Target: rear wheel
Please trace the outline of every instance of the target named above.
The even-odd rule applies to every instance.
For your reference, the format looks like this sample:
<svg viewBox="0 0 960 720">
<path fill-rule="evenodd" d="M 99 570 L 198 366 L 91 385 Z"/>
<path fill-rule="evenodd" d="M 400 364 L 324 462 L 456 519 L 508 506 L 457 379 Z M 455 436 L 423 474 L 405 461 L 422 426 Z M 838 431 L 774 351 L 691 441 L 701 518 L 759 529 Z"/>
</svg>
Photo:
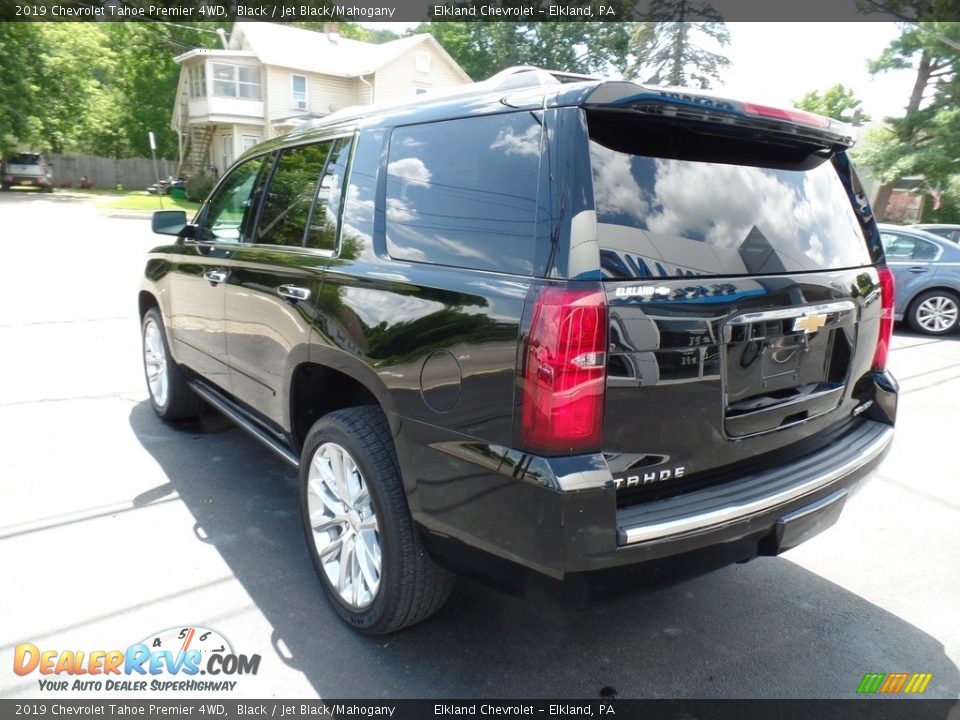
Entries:
<svg viewBox="0 0 960 720">
<path fill-rule="evenodd" d="M 436 564 L 424 549 L 409 512 L 389 428 L 381 409 L 366 405 L 334 412 L 318 420 L 307 435 L 300 465 L 300 498 L 304 528 L 310 555 L 328 597 L 341 618 L 361 632 L 372 635 L 390 633 L 428 618 L 444 604 L 453 588 L 454 576 Z"/>
<path fill-rule="evenodd" d="M 933 335 L 945 335 L 955 330 L 960 320 L 960 302 L 955 294 L 945 290 L 933 290 L 924 293 L 917 297 L 911 305 L 907 317 L 910 326 L 918 332 Z"/>
<path fill-rule="evenodd" d="M 159 416 L 166 420 L 177 420 L 198 416 L 202 407 L 202 401 L 192 390 L 187 383 L 182 371 L 170 354 L 162 318 L 157 308 L 152 308 L 145 313 L 142 324 L 142 345 L 144 369 L 151 403 Z"/>
</svg>

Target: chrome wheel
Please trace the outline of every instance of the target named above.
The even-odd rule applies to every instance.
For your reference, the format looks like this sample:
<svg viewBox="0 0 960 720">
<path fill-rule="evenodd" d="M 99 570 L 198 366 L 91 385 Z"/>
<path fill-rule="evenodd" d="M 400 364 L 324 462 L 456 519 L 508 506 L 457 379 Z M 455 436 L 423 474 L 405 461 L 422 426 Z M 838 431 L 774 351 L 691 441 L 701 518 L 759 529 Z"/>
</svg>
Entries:
<svg viewBox="0 0 960 720">
<path fill-rule="evenodd" d="M 168 393 L 168 370 L 166 352 L 161 329 L 154 320 L 148 319 L 144 325 L 143 338 L 143 346 L 144 362 L 148 385 L 151 396 L 157 405 L 161 407 L 166 405 Z"/>
<path fill-rule="evenodd" d="M 313 541 L 327 580 L 347 606 L 356 609 L 366 608 L 374 599 L 380 584 L 382 558 L 378 522 L 367 484 L 350 454 L 339 444 L 328 442 L 318 446 L 309 466 L 307 484 L 307 508 Z"/>
<path fill-rule="evenodd" d="M 916 321 L 924 329 L 933 333 L 942 333 L 948 330 L 956 324 L 960 310 L 956 301 L 949 297 L 938 295 L 926 299 L 917 306 L 916 313 Z"/>
</svg>

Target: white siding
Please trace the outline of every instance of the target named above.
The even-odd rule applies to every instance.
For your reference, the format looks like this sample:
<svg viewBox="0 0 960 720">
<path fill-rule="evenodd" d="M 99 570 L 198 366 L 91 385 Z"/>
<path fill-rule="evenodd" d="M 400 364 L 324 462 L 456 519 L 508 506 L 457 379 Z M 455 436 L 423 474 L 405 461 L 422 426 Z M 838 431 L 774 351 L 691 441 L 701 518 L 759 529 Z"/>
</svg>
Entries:
<svg viewBox="0 0 960 720">
<path fill-rule="evenodd" d="M 312 74 L 270 65 L 267 69 L 267 116 L 269 120 L 285 118 L 309 112 L 319 115 L 324 115 L 341 108 L 354 104 L 354 82 L 349 79 Z M 294 74 L 307 76 L 308 98 L 308 111 L 294 109 L 292 99 L 292 78 Z"/>
<path fill-rule="evenodd" d="M 465 84 L 460 75 L 451 68 L 447 60 L 428 43 L 424 41 L 378 70 L 376 74 L 376 103 L 406 100 L 416 97 L 418 87 L 430 90 L 457 86 Z M 417 52 L 427 52 L 430 56 L 430 71 L 425 73 L 417 71 Z"/>
</svg>

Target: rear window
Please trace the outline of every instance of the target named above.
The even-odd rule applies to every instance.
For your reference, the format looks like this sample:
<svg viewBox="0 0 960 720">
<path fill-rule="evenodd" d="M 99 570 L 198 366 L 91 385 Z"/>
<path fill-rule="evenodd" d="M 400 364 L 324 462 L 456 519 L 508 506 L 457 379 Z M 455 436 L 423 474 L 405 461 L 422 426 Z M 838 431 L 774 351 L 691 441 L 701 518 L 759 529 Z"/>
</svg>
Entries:
<svg viewBox="0 0 960 720">
<path fill-rule="evenodd" d="M 689 143 L 652 142 L 613 140 L 607 127 L 589 142 L 603 276 L 610 278 L 777 274 L 870 265 L 869 250 L 845 190 L 831 163 L 811 150 L 776 147 L 717 138 L 715 143 L 701 137 L 702 149 L 690 154 Z M 645 134 L 642 125 L 631 128 L 634 137 Z"/>
<path fill-rule="evenodd" d="M 7 162 L 12 165 L 37 165 L 41 163 L 40 155 L 26 153 L 12 156 Z"/>
</svg>

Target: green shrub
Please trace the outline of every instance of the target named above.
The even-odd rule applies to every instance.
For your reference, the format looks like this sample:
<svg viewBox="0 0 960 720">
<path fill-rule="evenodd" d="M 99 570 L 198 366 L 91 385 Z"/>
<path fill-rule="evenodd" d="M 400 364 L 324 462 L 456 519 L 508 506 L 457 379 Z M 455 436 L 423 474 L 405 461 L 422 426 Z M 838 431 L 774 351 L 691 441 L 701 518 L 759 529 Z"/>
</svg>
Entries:
<svg viewBox="0 0 960 720">
<path fill-rule="evenodd" d="M 207 175 L 195 175 L 187 180 L 185 187 L 187 200 L 200 203 L 205 199 L 212 189 L 214 184 L 214 178 Z"/>
</svg>

